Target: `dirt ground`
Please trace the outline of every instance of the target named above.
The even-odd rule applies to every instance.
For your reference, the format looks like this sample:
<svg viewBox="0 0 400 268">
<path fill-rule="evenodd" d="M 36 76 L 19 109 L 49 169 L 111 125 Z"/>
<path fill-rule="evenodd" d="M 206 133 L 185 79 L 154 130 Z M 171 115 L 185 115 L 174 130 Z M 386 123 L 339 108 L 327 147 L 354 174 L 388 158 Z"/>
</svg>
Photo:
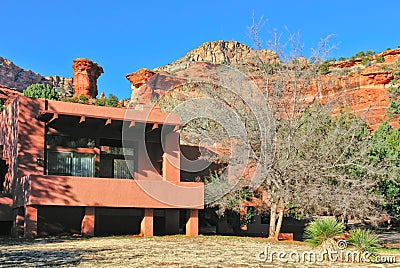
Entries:
<svg viewBox="0 0 400 268">
<path fill-rule="evenodd" d="M 318 262 L 295 262 L 291 261 L 283 262 L 279 261 L 276 256 L 272 263 L 270 259 L 265 260 L 265 254 L 259 254 L 267 248 L 269 253 L 273 251 L 290 253 L 295 252 L 301 253 L 312 249 L 301 242 L 286 243 L 282 242 L 271 243 L 265 239 L 261 238 L 214 236 L 202 236 L 196 237 L 174 236 L 156 237 L 148 238 L 127 236 L 81 238 L 77 237 L 53 238 L 42 238 L 29 241 L 6 239 L 0 239 L 0 267 L 27 267 L 50 266 L 79 267 L 200 267 L 329 267 L 400 267 L 400 250 L 394 251 L 380 251 L 380 255 L 395 256 L 397 263 L 391 264 L 357 264 L 345 262 Z"/>
</svg>

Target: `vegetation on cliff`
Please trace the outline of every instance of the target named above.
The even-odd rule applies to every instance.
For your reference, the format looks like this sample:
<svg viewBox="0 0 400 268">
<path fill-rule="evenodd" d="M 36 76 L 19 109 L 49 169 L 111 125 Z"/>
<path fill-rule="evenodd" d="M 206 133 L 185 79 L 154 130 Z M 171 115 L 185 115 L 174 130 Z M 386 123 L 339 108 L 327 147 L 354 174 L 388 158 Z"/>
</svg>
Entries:
<svg viewBox="0 0 400 268">
<path fill-rule="evenodd" d="M 23 91 L 23 95 L 26 96 L 36 98 L 40 98 L 52 100 L 60 100 L 60 97 L 58 92 L 54 88 L 49 85 L 45 84 L 34 84 L 30 86 L 29 86 Z"/>
</svg>

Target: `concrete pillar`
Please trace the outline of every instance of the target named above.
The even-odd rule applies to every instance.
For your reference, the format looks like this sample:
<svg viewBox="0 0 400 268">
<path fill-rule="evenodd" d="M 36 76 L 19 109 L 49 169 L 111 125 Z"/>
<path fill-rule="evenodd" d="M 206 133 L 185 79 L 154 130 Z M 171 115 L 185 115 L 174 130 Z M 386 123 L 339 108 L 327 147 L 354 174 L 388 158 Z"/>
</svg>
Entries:
<svg viewBox="0 0 400 268">
<path fill-rule="evenodd" d="M 178 234 L 179 232 L 179 210 L 175 209 L 165 209 L 165 230 L 166 234 L 170 235 L 173 234 Z"/>
<path fill-rule="evenodd" d="M 141 230 L 140 234 L 143 236 L 153 236 L 153 215 L 154 210 L 149 208 L 145 208 L 144 215 L 143 219 L 141 223 Z"/>
<path fill-rule="evenodd" d="M 87 236 L 94 236 L 95 224 L 95 207 L 85 207 L 85 214 L 82 221 L 81 230 L 82 235 Z"/>
<path fill-rule="evenodd" d="M 190 209 L 189 212 L 189 216 L 188 220 L 186 224 L 186 235 L 189 236 L 197 236 L 198 234 L 199 221 L 198 220 L 198 210 L 196 209 Z"/>
<path fill-rule="evenodd" d="M 27 238 L 33 238 L 37 236 L 37 208 L 33 206 L 27 206 L 25 207 L 24 226 L 24 237 Z"/>
</svg>

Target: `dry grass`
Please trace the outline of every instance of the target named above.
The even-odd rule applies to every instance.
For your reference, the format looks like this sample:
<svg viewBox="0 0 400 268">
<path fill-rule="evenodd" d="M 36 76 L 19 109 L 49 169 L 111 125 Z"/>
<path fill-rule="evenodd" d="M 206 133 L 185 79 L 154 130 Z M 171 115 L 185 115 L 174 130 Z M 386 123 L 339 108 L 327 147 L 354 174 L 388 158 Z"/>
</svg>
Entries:
<svg viewBox="0 0 400 268">
<path fill-rule="evenodd" d="M 0 267 L 29 267 L 46 266 L 85 267 L 162 267 L 278 267 L 324 267 L 328 266 L 335 267 L 350 267 L 349 263 L 328 262 L 320 263 L 281 263 L 277 261 L 272 263 L 260 262 L 257 258 L 257 253 L 263 250 L 269 243 L 266 239 L 241 237 L 207 236 L 192 237 L 176 236 L 157 237 L 149 238 L 126 236 L 118 237 L 99 237 L 87 239 L 83 238 L 42 238 L 31 241 L 11 240 L 0 240 Z M 299 252 L 312 249 L 302 243 L 286 243 L 280 242 L 271 244 L 271 250 L 276 250 L 290 252 L 295 250 Z M 351 267 L 398 267 L 394 264 L 352 264 Z M 384 255 L 396 255 L 398 262 L 400 258 L 400 251 L 395 252 L 385 252 Z"/>
</svg>

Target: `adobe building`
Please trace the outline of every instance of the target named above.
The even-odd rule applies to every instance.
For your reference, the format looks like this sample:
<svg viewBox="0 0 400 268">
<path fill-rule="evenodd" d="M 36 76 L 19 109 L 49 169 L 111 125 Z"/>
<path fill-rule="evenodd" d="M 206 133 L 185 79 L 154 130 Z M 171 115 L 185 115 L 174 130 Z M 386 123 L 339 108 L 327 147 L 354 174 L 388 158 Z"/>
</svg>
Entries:
<svg viewBox="0 0 400 268">
<path fill-rule="evenodd" d="M 178 114 L 162 113 L 159 108 L 144 105 L 128 108 L 105 107 L 25 97 L 8 88 L 0 86 L 0 98 L 5 105 L 0 114 L 0 228 L 3 233 L 12 232 L 15 236 L 34 237 L 38 235 L 61 234 L 103 235 L 114 234 L 139 234 L 145 236 L 184 233 L 190 236 L 198 235 L 198 211 L 204 208 L 204 184 L 200 182 L 183 182 L 180 177 L 180 155 L 179 142 L 180 118 Z M 98 91 L 91 79 L 84 90 L 89 96 Z"/>
</svg>

